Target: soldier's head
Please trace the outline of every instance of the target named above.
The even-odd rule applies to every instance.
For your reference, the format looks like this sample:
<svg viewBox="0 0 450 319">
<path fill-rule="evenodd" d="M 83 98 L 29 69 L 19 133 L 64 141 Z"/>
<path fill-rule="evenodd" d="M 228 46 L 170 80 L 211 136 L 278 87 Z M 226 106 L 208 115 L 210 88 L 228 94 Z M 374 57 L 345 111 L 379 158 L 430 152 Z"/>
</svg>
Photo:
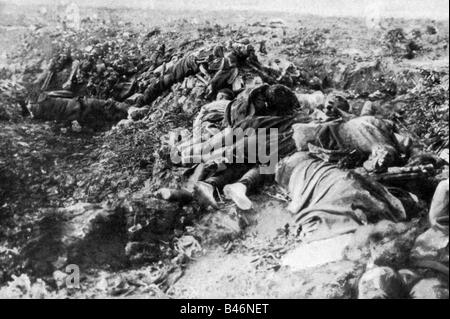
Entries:
<svg viewBox="0 0 450 319">
<path fill-rule="evenodd" d="M 327 116 L 331 118 L 337 118 L 341 116 L 341 112 L 340 111 L 346 112 L 346 113 L 350 112 L 350 106 L 348 102 L 342 94 L 338 93 L 331 93 L 326 97 L 324 111 Z"/>
<path fill-rule="evenodd" d="M 283 115 L 293 114 L 297 110 L 301 107 L 296 96 L 292 90 L 285 86 L 280 84 L 275 84 L 267 87 L 265 91 L 265 97 L 268 109 L 269 109 L 272 115 L 282 116 Z"/>
</svg>

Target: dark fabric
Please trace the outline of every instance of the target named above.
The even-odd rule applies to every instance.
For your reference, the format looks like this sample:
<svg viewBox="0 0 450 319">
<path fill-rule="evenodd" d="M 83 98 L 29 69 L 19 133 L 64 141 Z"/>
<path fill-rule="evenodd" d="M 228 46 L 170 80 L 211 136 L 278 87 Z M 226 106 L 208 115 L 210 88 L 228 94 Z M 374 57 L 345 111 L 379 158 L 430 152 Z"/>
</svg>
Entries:
<svg viewBox="0 0 450 319">
<path fill-rule="evenodd" d="M 167 73 L 161 77 L 151 79 L 148 87 L 145 89 L 143 97 L 138 103 L 138 106 L 148 105 L 158 98 L 159 96 L 167 90 L 174 84 L 182 81 L 188 76 L 196 74 L 199 70 L 199 66 L 194 55 L 189 55 L 184 57 L 175 63 L 175 65 L 169 70 L 167 70 Z"/>
<path fill-rule="evenodd" d="M 402 203 L 380 184 L 372 181 L 360 175 L 341 170 L 334 166 L 312 157 L 307 152 L 297 152 L 279 163 L 276 172 L 276 181 L 289 192 L 292 200 L 288 207 L 290 211 L 298 216 L 297 221 L 303 229 L 314 229 L 314 235 L 309 239 L 316 239 L 329 237 L 355 230 L 359 225 L 386 219 L 397 222 L 405 219 L 406 215 Z M 318 227 L 311 227 L 314 223 Z"/>
<path fill-rule="evenodd" d="M 392 159 L 392 163 L 395 163 L 399 157 L 400 149 L 393 130 L 386 121 L 377 118 L 373 116 L 365 116 L 352 119 L 346 122 L 342 121 L 336 121 L 325 123 L 297 124 L 293 126 L 295 140 L 297 145 L 297 150 L 308 150 L 308 143 L 330 150 L 355 150 L 368 157 L 376 147 L 381 147 L 387 151 Z"/>
<path fill-rule="evenodd" d="M 44 120 L 69 121 L 77 120 L 81 123 L 91 123 L 101 121 L 117 121 L 127 117 L 127 113 L 125 110 L 127 105 L 111 100 L 106 100 L 91 98 L 74 98 L 70 99 L 50 97 L 46 94 L 42 94 L 39 99 L 37 104 L 33 105 L 31 109 L 34 118 Z"/>
<path fill-rule="evenodd" d="M 84 98 L 80 101 L 83 105 L 83 111 L 80 117 L 79 121 L 82 123 L 92 123 L 100 121 L 111 121 L 115 122 L 126 118 L 128 114 L 125 109 L 129 106 L 125 103 L 120 103 L 110 99 L 109 100 L 105 100 L 90 98 Z"/>
<path fill-rule="evenodd" d="M 204 181 L 221 190 L 224 186 L 228 184 L 233 183 L 240 179 L 252 166 L 247 164 L 234 164 L 234 165 L 227 167 L 227 169 L 208 178 Z"/>
<path fill-rule="evenodd" d="M 232 83 L 230 83 L 233 76 L 234 77 L 238 71 L 238 69 L 236 68 L 231 68 L 229 69 L 225 69 L 218 71 L 218 72 L 211 81 L 211 83 L 212 91 L 215 95 L 219 90 L 227 88 L 231 88 Z"/>
<path fill-rule="evenodd" d="M 158 47 L 156 51 L 152 54 L 149 60 L 150 66 L 148 71 L 152 71 L 165 62 L 165 46 L 163 43 L 162 45 Z"/>
<path fill-rule="evenodd" d="M 222 127 L 224 112 L 227 106 L 230 102 L 226 100 L 218 100 L 205 105 L 201 109 L 193 123 L 194 133 L 202 140 L 194 140 L 193 138 L 193 143 L 197 143 L 208 140 L 214 135 L 220 132 L 223 127 Z"/>
<path fill-rule="evenodd" d="M 183 81 L 185 77 L 196 74 L 199 70 L 199 66 L 196 61 L 196 57 L 193 55 L 189 55 L 185 57 L 184 57 L 178 61 L 177 62 L 174 66 L 173 71 L 173 79 L 174 83 Z"/>
<path fill-rule="evenodd" d="M 243 184 L 247 187 L 247 191 L 252 192 L 256 190 L 264 183 L 269 181 L 273 181 L 275 175 L 273 174 L 261 174 L 260 169 L 260 168 L 256 166 L 254 167 L 253 167 L 240 178 L 238 182 Z"/>
<path fill-rule="evenodd" d="M 239 123 L 246 119 L 261 116 L 288 116 L 294 114 L 300 107 L 298 100 L 294 93 L 288 88 L 282 85 L 269 85 L 265 84 L 255 88 L 247 89 L 238 96 L 227 108 L 225 114 L 225 119 L 227 126 L 234 127 Z"/>
<path fill-rule="evenodd" d="M 230 68 L 229 61 L 228 62 L 226 58 L 217 58 L 208 64 L 208 71 L 211 72 L 216 72 L 220 70 L 221 69 L 228 69 Z"/>
<path fill-rule="evenodd" d="M 44 120 L 68 121 L 77 120 L 79 117 L 81 112 L 82 106 L 78 98 L 74 98 L 70 99 L 64 98 L 51 97 L 44 93 L 39 96 L 37 103 L 31 106 L 31 111 L 34 118 Z"/>
<path fill-rule="evenodd" d="M 251 45 L 247 45 L 237 44 L 232 47 L 232 51 L 226 55 L 226 58 L 230 61 L 230 65 L 233 66 L 240 67 L 245 65 L 246 64 L 258 65 L 260 64 L 256 55 L 254 49 Z"/>
<path fill-rule="evenodd" d="M 192 145 L 183 149 L 183 157 L 187 163 L 190 156 L 195 157 L 194 149 L 198 148 L 200 152 L 196 155 L 202 154 L 201 160 L 204 162 L 221 157 L 225 154 L 232 152 L 234 162 L 241 161 L 248 163 L 248 155 L 256 155 L 248 150 L 256 150 L 257 155 L 262 154 L 259 150 L 265 150 L 266 154 L 273 152 L 278 152 L 278 157 L 284 157 L 294 152 L 296 148 L 292 135 L 291 125 L 300 121 L 296 116 L 284 117 L 268 116 L 262 117 L 248 118 L 239 123 L 235 129 L 224 130 L 202 143 Z M 226 145 L 231 133 L 239 140 L 235 140 L 232 145 Z M 268 129 L 265 131 L 258 131 L 258 129 Z M 256 162 L 255 164 L 260 162 L 257 156 Z M 241 129 L 239 135 L 236 129 Z M 276 129 L 276 131 L 270 130 L 271 128 Z M 243 153 L 237 152 L 242 149 Z M 244 154 L 245 158 L 239 156 Z M 273 132 L 275 135 L 270 136 Z"/>
<path fill-rule="evenodd" d="M 115 100 L 123 101 L 129 97 L 135 92 L 136 88 L 136 82 L 134 78 L 133 78 L 128 81 L 118 83 L 114 88 L 114 90 L 112 96 Z"/>
<path fill-rule="evenodd" d="M 338 126 L 335 135 L 340 140 L 336 142 L 346 148 L 354 147 L 359 151 L 365 153 L 370 153 L 375 145 L 384 145 L 395 153 L 399 148 L 394 132 L 393 128 L 385 121 L 372 116 L 366 116 L 353 119 Z"/>
</svg>

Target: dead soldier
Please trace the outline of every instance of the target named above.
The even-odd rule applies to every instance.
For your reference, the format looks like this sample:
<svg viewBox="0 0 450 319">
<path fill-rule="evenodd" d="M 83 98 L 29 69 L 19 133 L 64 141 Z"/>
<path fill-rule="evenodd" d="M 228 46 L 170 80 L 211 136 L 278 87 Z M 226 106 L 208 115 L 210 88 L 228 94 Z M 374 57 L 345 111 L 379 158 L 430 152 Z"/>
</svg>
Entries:
<svg viewBox="0 0 450 319">
<path fill-rule="evenodd" d="M 264 116 L 268 114 L 264 108 L 258 110 L 258 102 L 256 108 L 248 107 L 246 103 L 230 103 L 226 113 L 226 119 L 229 126 L 234 127 L 246 128 L 275 127 L 281 129 L 278 139 L 278 149 L 280 158 L 290 154 L 294 150 L 316 152 L 315 156 L 322 157 L 317 153 L 335 150 L 352 150 L 358 152 L 365 161 L 364 165 L 368 171 L 382 171 L 388 167 L 399 163 L 401 153 L 407 158 L 411 153 L 410 144 L 405 144 L 405 139 L 400 135 L 394 133 L 387 123 L 374 117 L 348 118 L 349 104 L 343 97 L 337 94 L 330 94 L 327 98 L 323 114 L 323 118 L 329 122 L 319 122 L 299 116 L 288 117 Z M 213 206 L 218 207 L 214 198 L 214 188 L 223 189 L 226 196 L 230 198 L 243 210 L 251 208 L 251 202 L 246 196 L 247 192 L 268 178 L 260 174 L 257 165 L 248 163 L 240 164 L 229 164 L 233 169 L 223 171 L 200 182 L 196 182 L 196 190 L 200 199 Z M 248 145 L 254 143 L 258 144 L 254 137 L 247 137 L 236 143 L 235 148 L 240 144 L 244 144 L 244 149 L 248 149 Z M 215 135 L 204 147 L 209 147 L 215 143 L 223 143 L 223 135 Z M 202 161 L 207 163 L 215 156 L 222 154 L 226 150 L 219 150 L 213 157 L 205 152 Z M 291 108 L 285 115 L 295 114 L 294 110 L 299 109 L 297 103 L 295 108 Z M 243 100 L 253 105 L 258 99 L 247 98 Z M 258 90 L 253 90 L 249 97 L 257 97 Z M 282 111 L 273 109 L 271 114 L 282 114 Z M 344 118 L 335 119 L 342 114 Z M 232 182 L 239 179 L 237 183 Z"/>
<path fill-rule="evenodd" d="M 155 75 L 148 87 L 145 90 L 142 97 L 137 102 L 138 107 L 151 104 L 154 100 L 176 83 L 182 82 L 185 78 L 191 75 L 198 75 L 202 74 L 210 79 L 210 74 L 214 74 L 208 83 L 209 91 L 209 97 L 213 98 L 219 90 L 226 88 L 240 90 L 242 86 L 237 84 L 238 68 L 248 63 L 253 65 L 257 65 L 257 59 L 254 48 L 250 45 L 235 44 L 231 46 L 230 52 L 226 55 L 224 47 L 219 45 L 212 48 L 204 48 L 185 56 L 178 60 L 175 58 L 169 64 L 164 64 L 153 71 Z"/>
<path fill-rule="evenodd" d="M 293 92 L 285 86 L 279 85 L 263 85 L 255 88 L 249 88 L 239 95 L 237 99 L 227 104 L 224 115 L 223 127 L 227 127 L 231 130 L 224 130 L 213 136 L 206 131 L 206 135 L 202 135 L 204 142 L 200 143 L 195 139 L 177 146 L 185 163 L 202 163 L 197 166 L 195 175 L 199 179 L 193 184 L 198 199 L 205 204 L 218 207 L 214 196 L 215 189 L 221 190 L 225 185 L 240 179 L 242 183 L 248 179 L 253 180 L 253 173 L 249 172 L 254 168 L 257 169 L 257 162 L 264 160 L 260 158 L 254 162 L 244 158 L 237 162 L 234 158 L 228 163 L 224 163 L 222 154 L 230 152 L 235 157 L 241 156 L 236 149 L 243 148 L 245 154 L 258 144 L 247 135 L 230 145 L 226 145 L 229 134 L 233 135 L 233 130 L 239 129 L 243 132 L 248 129 L 254 130 L 276 128 L 280 133 L 275 136 L 276 142 L 280 138 L 283 146 L 279 148 L 282 154 L 294 151 L 295 145 L 285 143 L 289 138 L 289 128 L 295 120 L 299 104 Z M 263 136 L 268 139 L 273 138 L 268 144 L 259 143 L 263 148 L 274 144 L 273 136 Z M 201 152 L 194 152 L 197 147 Z M 249 210 L 248 203 L 244 205 Z M 211 154 L 210 150 L 217 150 Z M 220 112 L 216 115 L 220 118 Z M 213 174 L 209 174 L 204 171 L 208 171 Z"/>
<path fill-rule="evenodd" d="M 83 68 L 78 59 L 73 58 L 68 48 L 65 52 L 54 58 L 51 62 L 48 70 L 39 77 L 33 85 L 38 88 L 30 96 L 27 107 L 32 117 L 37 119 L 46 120 L 53 120 L 64 122 L 78 121 L 81 125 L 100 126 L 107 122 L 116 122 L 127 117 L 127 112 L 130 107 L 127 103 L 118 102 L 112 99 L 107 100 L 94 98 L 82 97 L 76 97 L 84 94 L 87 86 L 77 78 L 80 68 Z M 129 92 L 126 85 L 121 87 Z M 97 53 L 89 57 L 95 59 Z"/>
<path fill-rule="evenodd" d="M 73 98 L 68 98 L 56 96 L 53 92 L 49 92 L 41 94 L 35 103 L 29 103 L 29 110 L 33 118 L 44 120 L 54 120 L 64 122 L 78 121 L 82 125 L 86 124 L 91 125 L 100 124 L 106 122 L 116 122 L 127 117 L 128 114 L 129 104 L 117 102 L 111 99 L 107 100 L 77 97 Z"/>
</svg>

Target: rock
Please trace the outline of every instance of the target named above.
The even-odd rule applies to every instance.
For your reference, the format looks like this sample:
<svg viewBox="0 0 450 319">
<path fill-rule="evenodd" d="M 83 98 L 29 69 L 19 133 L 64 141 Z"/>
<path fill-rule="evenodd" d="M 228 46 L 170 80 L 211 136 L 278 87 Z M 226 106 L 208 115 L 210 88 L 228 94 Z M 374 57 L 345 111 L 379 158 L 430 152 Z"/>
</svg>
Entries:
<svg viewBox="0 0 450 319">
<path fill-rule="evenodd" d="M 42 279 L 38 279 L 34 282 L 31 281 L 28 275 L 24 274 L 18 276 L 12 275 L 12 280 L 5 286 L 0 289 L 0 299 L 34 299 L 55 298 L 54 294 L 52 294 L 46 284 Z"/>
<path fill-rule="evenodd" d="M 327 239 L 316 241 L 309 243 L 303 243 L 298 247 L 288 253 L 282 258 L 282 266 L 289 266 L 294 271 L 317 266 L 332 262 L 338 261 L 343 259 L 343 251 L 351 239 L 352 234 L 346 234 Z"/>
<path fill-rule="evenodd" d="M 136 107 L 130 107 L 128 110 L 128 119 L 130 119 L 134 121 L 137 121 L 142 119 L 148 114 L 150 109 L 147 107 L 138 108 Z"/>
<path fill-rule="evenodd" d="M 55 283 L 57 288 L 59 289 L 63 288 L 66 284 L 66 281 L 68 274 L 60 270 L 57 270 L 53 272 L 52 277 Z"/>
<path fill-rule="evenodd" d="M 409 259 L 409 255 L 418 232 L 418 227 L 413 223 L 395 223 L 388 221 L 382 221 L 375 225 L 370 225 L 359 228 L 356 232 L 352 241 L 349 245 L 344 254 L 347 259 L 363 263 L 367 263 L 370 265 L 385 266 L 397 268 L 408 265 Z"/>
<path fill-rule="evenodd" d="M 448 254 L 449 235 L 443 231 L 437 228 L 432 227 L 418 237 L 415 242 L 413 248 L 411 252 L 411 258 L 414 260 L 427 259 L 440 261 L 440 257 L 444 255 L 447 250 L 447 256 Z"/>
<path fill-rule="evenodd" d="M 345 299 L 354 298 L 357 282 L 363 271 L 361 266 L 356 263 L 346 260 L 327 264 L 319 267 L 311 268 L 295 272 L 283 269 L 279 270 L 270 282 L 270 290 L 277 294 L 277 298 L 314 299 Z"/>
<path fill-rule="evenodd" d="M 139 93 L 134 93 L 134 94 L 127 98 L 126 98 L 124 102 L 128 104 L 133 105 L 137 103 L 139 99 L 143 97 L 143 94 Z"/>
<path fill-rule="evenodd" d="M 95 265 L 121 267 L 126 262 L 124 251 L 126 240 L 125 216 L 120 209 L 114 209 L 87 203 L 79 203 L 66 208 L 50 210 L 37 224 L 33 229 L 30 238 L 22 251 L 25 267 L 30 268 L 34 273 L 46 275 L 69 264 L 77 264 L 81 267 Z"/>
<path fill-rule="evenodd" d="M 440 152 L 439 157 L 443 160 L 448 164 L 449 164 L 449 149 L 447 149 L 449 148 L 445 149 Z"/>
<path fill-rule="evenodd" d="M 441 280 L 437 278 L 429 278 L 427 279 L 422 279 L 411 289 L 410 293 L 410 297 L 414 299 L 449 299 L 449 293 L 448 284 Z"/>
<path fill-rule="evenodd" d="M 131 127 L 133 123 L 133 120 L 129 119 L 122 119 L 116 124 L 116 128 L 121 129 L 127 129 Z"/>
<path fill-rule="evenodd" d="M 358 299 L 383 299 L 402 298 L 402 282 L 401 278 L 392 268 L 386 267 L 375 267 L 364 274 L 361 278 L 358 285 Z"/>
</svg>

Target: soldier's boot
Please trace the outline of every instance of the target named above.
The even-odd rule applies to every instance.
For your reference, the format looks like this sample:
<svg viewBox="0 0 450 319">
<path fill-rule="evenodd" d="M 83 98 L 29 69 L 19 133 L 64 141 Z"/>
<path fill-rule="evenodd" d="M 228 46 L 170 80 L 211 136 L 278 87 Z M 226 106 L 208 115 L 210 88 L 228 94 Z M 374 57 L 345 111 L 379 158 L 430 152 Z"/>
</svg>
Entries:
<svg viewBox="0 0 450 319">
<path fill-rule="evenodd" d="M 227 198 L 232 200 L 240 209 L 245 210 L 250 210 L 252 207 L 252 203 L 250 199 L 246 196 L 247 188 L 243 183 L 235 183 L 233 184 L 229 184 L 224 187 L 223 191 L 225 195 Z"/>
<path fill-rule="evenodd" d="M 214 194 L 215 189 L 214 189 L 213 185 L 200 181 L 199 181 L 195 183 L 194 188 L 194 196 L 201 205 L 207 206 L 211 206 L 216 209 L 218 209 L 218 205 L 215 199 Z"/>
</svg>

